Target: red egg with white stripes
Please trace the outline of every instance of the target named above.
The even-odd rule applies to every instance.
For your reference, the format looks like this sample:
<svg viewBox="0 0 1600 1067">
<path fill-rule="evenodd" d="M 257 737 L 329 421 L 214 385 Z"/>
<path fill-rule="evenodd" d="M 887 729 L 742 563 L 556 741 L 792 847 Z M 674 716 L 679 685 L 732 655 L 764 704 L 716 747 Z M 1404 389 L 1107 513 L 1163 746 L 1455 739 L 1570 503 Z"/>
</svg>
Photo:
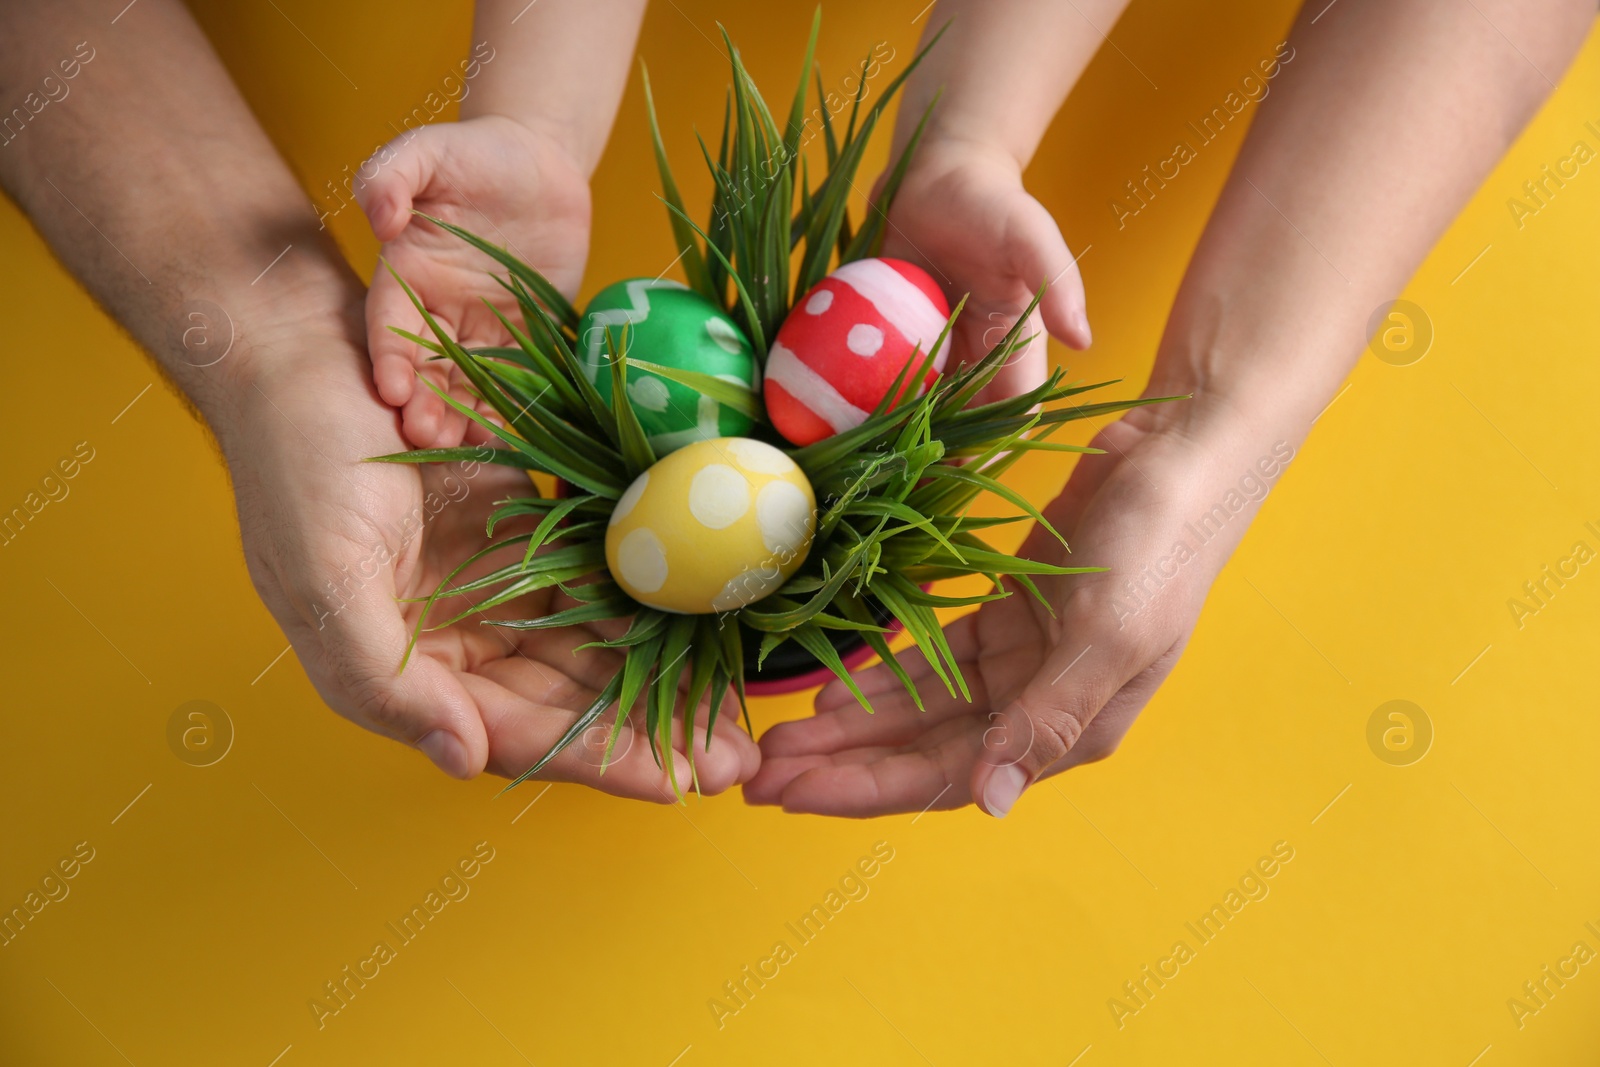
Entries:
<svg viewBox="0 0 1600 1067">
<path fill-rule="evenodd" d="M 949 316 L 949 305 L 932 276 L 912 263 L 890 258 L 867 258 L 844 264 L 810 290 L 791 310 L 778 332 L 767 356 L 763 394 L 772 425 L 789 441 L 802 447 L 861 424 L 891 389 L 914 353 L 919 363 L 939 340 Z M 948 342 L 935 353 L 931 369 L 920 381 L 906 381 L 894 402 L 923 391 L 944 367 Z"/>
</svg>

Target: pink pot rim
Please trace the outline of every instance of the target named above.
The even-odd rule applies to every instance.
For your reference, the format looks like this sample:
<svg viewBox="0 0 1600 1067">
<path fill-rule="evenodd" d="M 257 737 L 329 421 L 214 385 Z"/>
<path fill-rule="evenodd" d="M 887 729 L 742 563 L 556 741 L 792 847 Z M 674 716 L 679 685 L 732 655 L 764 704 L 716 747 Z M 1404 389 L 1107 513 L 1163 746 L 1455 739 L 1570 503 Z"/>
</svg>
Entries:
<svg viewBox="0 0 1600 1067">
<path fill-rule="evenodd" d="M 820 686 L 836 678 L 833 671 L 826 666 L 820 667 L 802 674 L 780 679 L 764 680 L 746 680 L 745 691 L 750 696 L 780 696 Z M 859 647 L 841 656 L 841 660 L 848 671 L 852 671 L 874 655 L 872 647 L 864 642 Z M 885 640 L 891 640 L 902 628 L 898 619 L 891 619 L 886 626 Z"/>
</svg>

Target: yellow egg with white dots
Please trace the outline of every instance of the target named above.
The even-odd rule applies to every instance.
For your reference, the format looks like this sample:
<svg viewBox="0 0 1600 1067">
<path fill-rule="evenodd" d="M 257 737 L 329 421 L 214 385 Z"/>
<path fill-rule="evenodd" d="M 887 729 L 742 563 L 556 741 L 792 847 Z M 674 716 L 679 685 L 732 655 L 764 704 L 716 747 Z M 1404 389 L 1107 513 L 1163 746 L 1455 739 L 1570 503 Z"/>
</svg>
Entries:
<svg viewBox="0 0 1600 1067">
<path fill-rule="evenodd" d="M 664 457 L 638 477 L 618 499 L 606 534 L 606 557 L 612 576 L 622 589 L 642 604 L 676 614 L 702 614 L 735 610 L 775 592 L 804 561 L 815 533 L 816 512 L 814 492 L 806 476 L 787 454 L 769 444 L 749 438 L 727 437 L 691 443 Z"/>
</svg>

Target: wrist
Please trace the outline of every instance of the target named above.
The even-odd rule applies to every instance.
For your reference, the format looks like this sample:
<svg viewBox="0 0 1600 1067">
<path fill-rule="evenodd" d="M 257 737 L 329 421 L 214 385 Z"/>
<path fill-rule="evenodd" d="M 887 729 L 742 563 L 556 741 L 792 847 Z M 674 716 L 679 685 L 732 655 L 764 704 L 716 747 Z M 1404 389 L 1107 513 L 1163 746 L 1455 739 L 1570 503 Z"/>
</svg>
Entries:
<svg viewBox="0 0 1600 1067">
<path fill-rule="evenodd" d="M 230 465 L 241 450 L 251 448 L 259 438 L 263 419 L 281 421 L 265 398 L 278 398 L 290 391 L 334 398 L 367 386 L 362 309 L 365 290 L 343 261 L 308 255 L 292 264 L 293 251 L 256 284 L 226 290 L 214 301 L 187 301 L 188 345 L 180 341 L 162 361 L 212 431 Z M 210 335 L 205 350 L 195 351 L 198 328 Z M 196 310 L 208 318 L 195 319 Z"/>
<path fill-rule="evenodd" d="M 1020 183 L 1025 161 L 1001 140 L 976 131 L 964 131 L 930 121 L 910 165 L 912 171 L 943 171 L 975 166 L 1006 171 Z"/>
<path fill-rule="evenodd" d="M 1194 399 L 1146 408 L 1151 426 L 1193 438 L 1212 439 L 1269 436 L 1298 444 L 1338 391 L 1358 354 L 1363 325 L 1352 308 L 1341 307 L 1335 294 L 1277 293 L 1263 291 L 1271 286 L 1255 278 L 1232 293 L 1210 286 L 1203 295 L 1184 286 L 1166 327 L 1145 396 L 1191 395 Z"/>
<path fill-rule="evenodd" d="M 513 106 L 493 98 L 483 99 L 473 96 L 478 105 L 470 109 L 463 103 L 461 124 L 475 130 L 482 130 L 500 138 L 514 138 L 542 153 L 553 153 L 580 174 L 586 182 L 592 177 L 605 144 L 593 142 L 593 132 L 582 128 L 578 122 L 553 116 L 538 109 Z"/>
<path fill-rule="evenodd" d="M 1019 172 L 1026 170 L 1050 120 L 1050 114 L 1037 115 L 1024 105 L 1022 113 L 998 100 L 990 100 L 957 87 L 946 86 L 946 94 L 934 102 L 931 85 L 907 86 L 907 95 L 901 102 L 891 157 L 895 158 L 927 112 L 920 151 L 930 148 L 972 152 L 991 160 L 1003 160 Z"/>
</svg>

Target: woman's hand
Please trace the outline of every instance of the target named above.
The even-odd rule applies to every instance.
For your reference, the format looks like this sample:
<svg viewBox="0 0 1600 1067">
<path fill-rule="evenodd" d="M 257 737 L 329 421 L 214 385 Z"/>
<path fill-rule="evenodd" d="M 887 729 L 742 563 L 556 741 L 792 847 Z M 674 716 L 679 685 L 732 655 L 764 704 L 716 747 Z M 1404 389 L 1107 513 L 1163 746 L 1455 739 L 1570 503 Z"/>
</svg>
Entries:
<svg viewBox="0 0 1600 1067">
<path fill-rule="evenodd" d="M 1292 442 L 1256 439 L 1249 430 L 1195 431 L 1196 421 L 1157 407 L 1136 409 L 1095 438 L 1106 454 L 1084 456 L 1046 515 L 1073 547 L 1070 558 L 1050 533 L 1036 527 L 1018 554 L 1057 563 L 1106 567 L 1106 572 L 1058 577 L 1038 582 L 1054 613 L 1020 589 L 950 623 L 945 632 L 973 694 L 971 703 L 948 693 L 915 646 L 900 655 L 928 706 L 920 712 L 885 666 L 875 666 L 859 678 L 876 711 L 870 716 L 837 681 L 818 694 L 816 716 L 776 725 L 760 739 L 764 763 L 744 791 L 751 803 L 781 804 L 788 811 L 860 817 L 978 804 L 991 815 L 1004 816 L 1026 787 L 1052 774 L 1111 754 L 1179 658 L 1213 580 L 1293 451 Z"/>
<path fill-rule="evenodd" d="M 521 321 L 514 297 L 488 275 L 494 261 L 455 236 L 412 214 L 413 210 L 460 225 L 507 249 L 540 271 L 570 298 L 576 293 L 586 261 L 590 223 L 590 197 L 586 172 L 554 136 L 504 116 L 486 115 L 462 121 L 422 127 L 384 147 L 363 170 L 376 166 L 376 174 L 356 195 L 383 247 L 381 256 L 405 279 L 444 328 L 466 347 L 507 345 L 512 339 L 482 300 L 487 299 L 513 322 Z M 366 319 L 375 383 L 384 402 L 402 411 L 404 435 L 415 447 L 452 447 L 468 436 L 469 421 L 416 379 L 420 373 L 465 405 L 480 405 L 455 366 L 389 330 L 391 326 L 427 336 L 419 314 L 394 278 L 380 263 L 367 298 Z"/>
<path fill-rule="evenodd" d="M 882 666 L 862 677 L 880 710 L 868 717 L 837 684 L 822 690 L 815 718 L 777 725 L 762 738 L 764 764 L 745 789 L 748 799 L 800 811 L 858 816 L 978 803 L 993 815 L 1005 814 L 1027 786 L 1052 773 L 1111 753 L 1180 654 L 1208 590 L 1281 468 L 1331 399 L 1359 352 L 1373 308 L 1393 298 L 1544 96 L 1594 20 L 1592 3 L 1550 0 L 1514 50 L 1483 21 L 1512 15 L 1513 4 L 1496 2 L 1487 12 L 1417 3 L 1364 5 L 1317 27 L 1313 4 L 1302 10 L 1270 99 L 1263 102 L 1179 290 L 1152 376 L 1151 395 L 1194 394 L 1193 401 L 1133 410 L 1097 438 L 1108 454 L 1083 458 L 1047 514 L 1072 545 L 1074 563 L 1109 569 L 1041 584 L 1055 609 L 1053 616 L 1019 595 L 986 605 L 945 628 L 974 692 L 971 705 L 946 695 L 914 649 L 901 654 L 930 707 L 918 713 Z M 1017 61 L 991 18 L 987 67 L 968 49 L 944 124 L 993 139 L 1010 127 L 1020 160 L 1037 144 L 1038 110 L 1013 107 L 988 71 L 1052 72 Z M 936 225 L 937 196 L 905 201 L 914 217 L 898 224 L 935 264 L 942 262 L 933 233 L 957 247 L 962 237 Z M 908 81 L 899 136 L 931 97 L 937 63 Z M 1437 62 L 1436 75 L 1419 79 L 1406 63 L 1408 43 L 1425 37 Z M 1055 539 L 1035 529 L 1020 554 L 1050 560 L 1065 559 Z M 969 2 L 975 13 L 1027 17 L 1021 5 Z M 980 218 L 960 209 L 962 181 L 946 180 L 950 218 Z M 1450 126 L 1432 120 L 1458 114 L 1493 118 Z M 1311 33 L 1317 40 L 1288 65 L 1296 44 Z"/>
<path fill-rule="evenodd" d="M 999 147 L 975 141 L 936 139 L 921 144 L 891 207 L 883 254 L 924 266 L 944 289 L 952 305 L 966 295 L 969 301 L 953 332 L 950 365 L 975 362 L 989 351 L 1022 315 L 1042 283 L 1049 286 L 1028 327 L 1033 339 L 990 384 L 988 398 L 1016 395 L 1043 382 L 1046 371 L 1046 332 L 1074 348 L 1087 348 L 1091 341 L 1082 280 L 1070 251 L 1050 213 L 1022 187 L 1021 169 L 1014 157 Z"/>
<path fill-rule="evenodd" d="M 478 616 L 423 635 L 403 671 L 399 667 L 422 607 L 403 598 L 427 596 L 461 560 L 485 545 L 484 522 L 499 500 L 532 492 L 522 472 L 493 465 L 418 466 L 361 461 L 405 449 L 393 414 L 373 393 L 365 372 L 359 311 L 353 307 L 342 324 L 292 324 L 253 331 L 250 371 L 236 415 L 217 428 L 234 482 L 249 571 L 258 591 L 288 637 L 317 689 L 331 707 L 365 728 L 419 748 L 447 773 L 467 778 L 484 770 L 515 777 L 541 757 L 620 667 L 615 652 L 577 647 L 598 636 L 586 628 L 518 632 L 488 625 Z M 628 725 L 603 778 L 593 749 L 575 743 L 548 765 L 539 777 L 581 782 L 621 796 L 657 801 L 673 799 L 666 771 L 655 764 L 647 739 Z M 754 743 L 738 729 L 736 708 L 721 717 L 706 752 L 703 706 L 695 762 L 701 792 L 714 794 L 752 775 L 760 758 Z M 552 611 L 549 592 L 524 598 L 488 614 L 498 618 L 529 618 Z M 690 784 L 681 731 L 673 758 L 680 789 Z M 459 598 L 439 601 L 432 619 L 444 619 L 468 606 Z"/>
</svg>

